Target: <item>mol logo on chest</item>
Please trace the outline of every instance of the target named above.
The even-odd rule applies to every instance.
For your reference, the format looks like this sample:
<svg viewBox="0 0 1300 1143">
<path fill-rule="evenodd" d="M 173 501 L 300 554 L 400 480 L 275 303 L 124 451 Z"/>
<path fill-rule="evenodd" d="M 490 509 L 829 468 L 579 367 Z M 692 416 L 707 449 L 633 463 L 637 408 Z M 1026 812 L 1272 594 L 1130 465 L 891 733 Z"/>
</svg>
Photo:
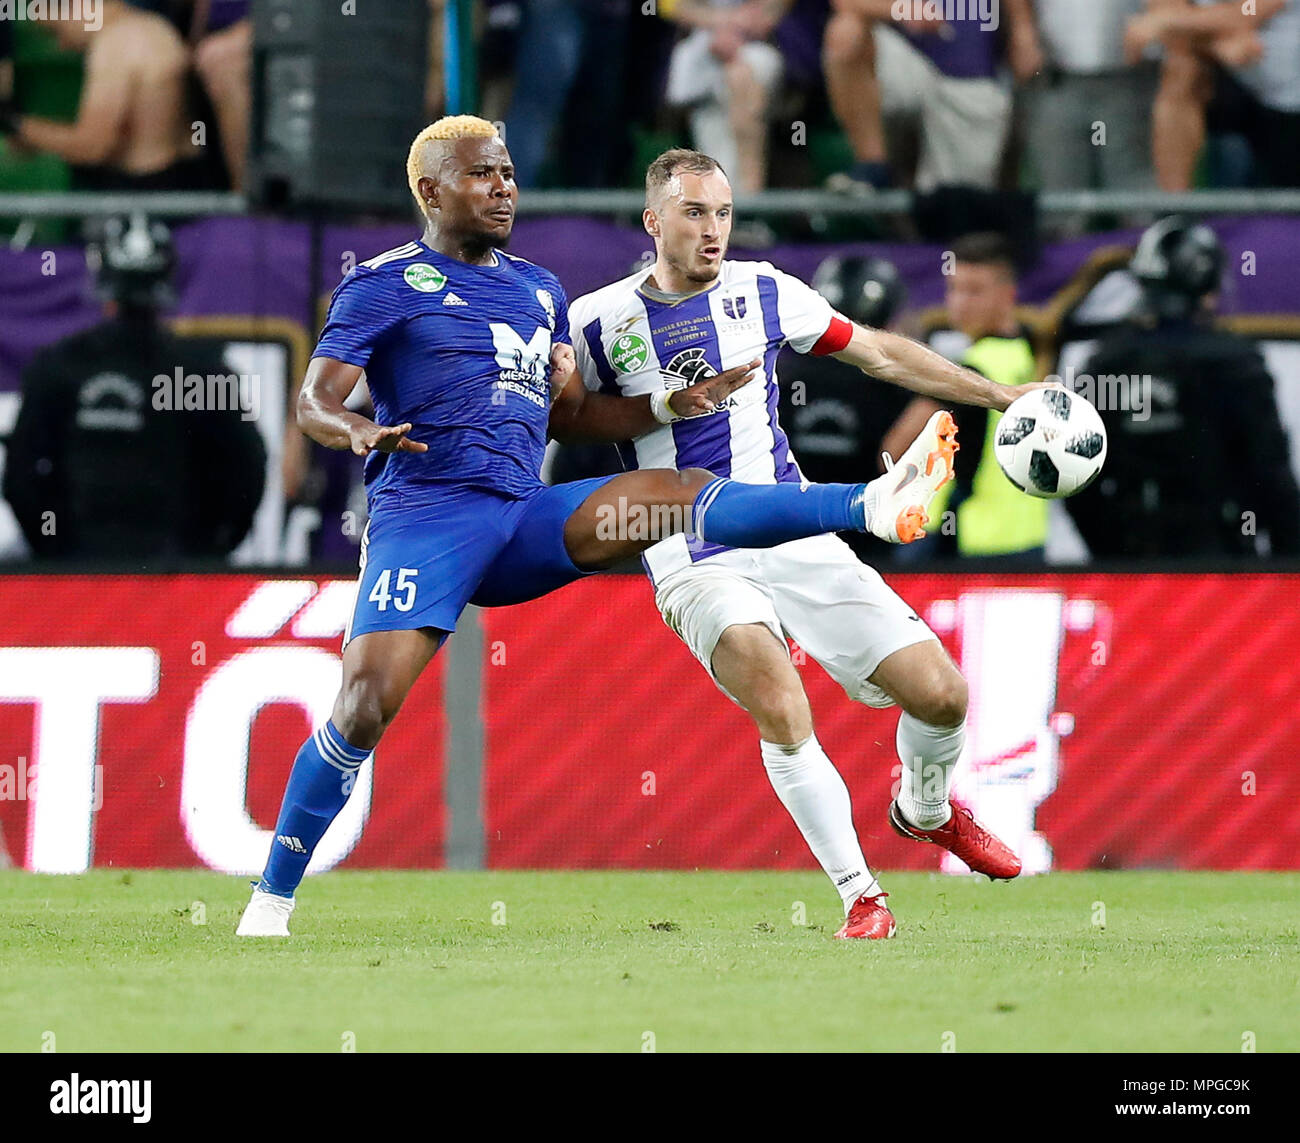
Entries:
<svg viewBox="0 0 1300 1143">
<path fill-rule="evenodd" d="M 549 361 L 551 346 L 551 331 L 539 325 L 527 341 L 511 326 L 505 323 L 490 323 L 499 373 L 492 399 L 494 404 L 500 404 L 511 394 L 522 397 L 544 409 L 549 407 Z"/>
</svg>

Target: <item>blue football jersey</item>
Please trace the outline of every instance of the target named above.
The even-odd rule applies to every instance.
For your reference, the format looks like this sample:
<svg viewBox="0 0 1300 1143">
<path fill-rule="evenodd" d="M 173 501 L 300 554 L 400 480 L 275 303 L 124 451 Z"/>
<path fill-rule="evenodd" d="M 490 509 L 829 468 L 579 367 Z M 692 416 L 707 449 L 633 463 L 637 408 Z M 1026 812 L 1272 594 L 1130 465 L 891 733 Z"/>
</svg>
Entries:
<svg viewBox="0 0 1300 1143">
<path fill-rule="evenodd" d="M 410 438 L 428 445 L 428 453 L 371 453 L 364 470 L 368 492 L 444 484 L 484 489 L 510 497 L 524 496 L 539 486 L 550 403 L 549 360 L 552 342 L 570 343 L 567 301 L 556 276 L 532 263 L 498 251 L 494 266 L 473 266 L 434 251 L 417 240 L 356 265 L 333 292 L 326 324 L 313 354 L 364 367 L 379 425 L 412 424 Z"/>
</svg>

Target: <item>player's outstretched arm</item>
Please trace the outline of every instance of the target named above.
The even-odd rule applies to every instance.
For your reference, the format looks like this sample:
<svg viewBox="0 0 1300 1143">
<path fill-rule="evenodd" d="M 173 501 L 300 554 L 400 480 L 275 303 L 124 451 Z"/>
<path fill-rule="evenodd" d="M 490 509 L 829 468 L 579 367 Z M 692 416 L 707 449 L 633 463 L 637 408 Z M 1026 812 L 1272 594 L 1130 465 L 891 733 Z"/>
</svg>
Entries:
<svg viewBox="0 0 1300 1143">
<path fill-rule="evenodd" d="M 548 434 L 560 442 L 583 441 L 621 442 L 637 438 L 676 418 L 685 418 L 713 413 L 731 393 L 752 379 L 761 362 L 757 360 L 733 368 L 671 393 L 666 398 L 667 412 L 662 420 L 655 414 L 650 396 L 622 397 L 588 391 L 574 365 L 572 349 L 565 344 L 555 345 L 552 357 L 552 389 L 556 394 L 551 408 Z"/>
<path fill-rule="evenodd" d="M 310 362 L 297 402 L 296 418 L 299 428 L 316 442 L 334 449 L 349 449 L 357 455 L 364 456 L 375 450 L 383 452 L 427 452 L 427 444 L 412 440 L 406 435 L 413 428 L 410 423 L 393 426 L 382 426 L 345 408 L 344 403 L 362 376 L 361 367 L 326 357 L 313 357 Z"/>
<path fill-rule="evenodd" d="M 1049 387 L 1046 383 L 1018 386 L 1007 386 L 996 383 L 971 370 L 954 364 L 941 355 L 918 342 L 883 330 L 869 329 L 855 324 L 849 344 L 833 356 L 857 367 L 872 376 L 945 403 L 950 402 L 1003 410 L 1017 397 L 1035 388 Z"/>
</svg>

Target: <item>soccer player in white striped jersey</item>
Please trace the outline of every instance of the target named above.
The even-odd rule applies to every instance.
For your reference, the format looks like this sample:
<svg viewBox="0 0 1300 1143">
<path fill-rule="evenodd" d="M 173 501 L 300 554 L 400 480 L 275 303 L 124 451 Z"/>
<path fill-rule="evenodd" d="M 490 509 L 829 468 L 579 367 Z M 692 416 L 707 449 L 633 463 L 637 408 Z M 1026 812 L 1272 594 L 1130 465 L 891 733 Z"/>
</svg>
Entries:
<svg viewBox="0 0 1300 1143">
<path fill-rule="evenodd" d="M 909 838 L 938 844 L 989 877 L 1010 879 L 1021 871 L 1017 857 L 948 797 L 953 771 L 964 744 L 967 683 L 926 623 L 834 534 L 799 540 L 766 550 L 730 549 L 677 534 L 651 547 L 643 556 L 661 613 L 720 688 L 750 714 L 759 730 L 761 756 L 769 780 L 843 900 L 845 920 L 837 938 L 886 938 L 897 929 L 883 891 L 862 854 L 845 783 L 815 737 L 810 704 L 788 653 L 787 635 L 825 668 L 854 700 L 874 707 L 901 706 L 896 738 L 903 780 L 887 815 L 893 828 Z M 776 355 L 786 343 L 799 352 L 830 353 L 871 375 L 933 398 L 1002 410 L 1025 391 L 996 384 L 903 337 L 849 323 L 809 286 L 766 263 L 725 260 L 732 219 L 731 185 L 716 161 L 698 152 L 673 149 L 647 169 L 644 223 L 657 248 L 654 265 L 572 302 L 570 312 L 577 372 L 587 388 L 648 403 L 661 426 L 618 448 L 627 469 L 701 467 L 746 483 L 803 482 L 778 418 Z M 939 411 L 903 456 L 867 488 L 868 525 L 877 536 L 895 543 L 919 539 L 929 518 L 916 505 L 916 482 L 927 485 L 922 504 L 951 477 L 956 425 L 948 411 Z M 683 417 L 673 404 L 673 392 L 751 360 L 763 371 L 705 415 Z M 559 439 L 617 439 L 607 405 L 577 402 L 567 386 L 552 409 L 550 432 Z"/>
</svg>

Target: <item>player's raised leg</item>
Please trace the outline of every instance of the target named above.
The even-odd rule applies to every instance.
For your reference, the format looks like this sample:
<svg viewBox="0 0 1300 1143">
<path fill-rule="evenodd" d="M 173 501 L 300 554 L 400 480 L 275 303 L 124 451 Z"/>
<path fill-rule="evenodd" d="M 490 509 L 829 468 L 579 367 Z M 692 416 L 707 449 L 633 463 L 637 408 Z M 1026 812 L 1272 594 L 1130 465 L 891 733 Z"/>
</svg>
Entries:
<svg viewBox="0 0 1300 1143">
<path fill-rule="evenodd" d="M 564 528 L 564 544 L 573 562 L 585 571 L 606 568 L 640 554 L 653 544 L 677 532 L 698 535 L 701 540 L 739 547 L 767 547 L 801 537 L 839 530 L 865 530 L 863 503 L 866 485 L 751 485 L 718 478 L 705 469 L 692 468 L 681 471 L 651 469 L 621 474 L 596 487 L 567 519 Z"/>
<path fill-rule="evenodd" d="M 903 771 L 898 797 L 889 808 L 889 824 L 902 836 L 941 845 L 973 869 L 994 879 L 1012 879 L 1021 871 L 1021 861 L 1005 844 L 979 824 L 966 808 L 949 802 L 953 773 L 964 744 L 967 697 L 966 682 L 942 646 L 934 639 L 900 649 L 885 658 L 869 679 L 902 706 L 895 742 Z"/>
<path fill-rule="evenodd" d="M 764 767 L 773 788 L 842 899 L 846 920 L 835 937 L 877 939 L 892 937 L 896 930 L 895 920 L 884 902 L 885 894 L 864 858 L 852 818 L 852 807 L 847 785 L 815 737 L 811 709 L 799 675 L 792 663 L 785 643 L 766 622 L 731 624 L 721 634 L 711 656 L 711 672 L 718 684 L 752 716 L 760 733 L 760 748 Z M 744 600 L 729 592 L 729 606 L 743 606 Z M 708 637 L 701 631 L 691 631 L 689 642 Z"/>
<path fill-rule="evenodd" d="M 951 454 L 956 444 L 942 437 L 937 420 L 943 413 L 937 414 L 899 464 L 907 466 L 901 479 L 897 468 L 868 484 L 749 484 L 718 477 L 703 469 L 636 471 L 613 477 L 593 490 L 565 522 L 564 544 L 575 565 L 587 571 L 607 568 L 635 556 L 669 535 L 681 532 L 697 536 L 701 541 L 742 548 L 768 548 L 796 539 L 842 531 L 869 531 L 894 542 L 909 542 L 924 535 L 925 510 L 936 491 L 951 475 Z"/>
<path fill-rule="evenodd" d="M 313 851 L 350 796 L 358 772 L 398 712 L 407 694 L 438 648 L 446 633 L 428 629 L 379 631 L 360 635 L 349 643 L 343 655 L 343 681 L 330 718 L 303 743 L 295 759 L 276 824 L 270 857 L 237 929 L 238 936 L 288 936 L 288 919 L 294 908 L 293 895 L 304 876 Z"/>
</svg>

